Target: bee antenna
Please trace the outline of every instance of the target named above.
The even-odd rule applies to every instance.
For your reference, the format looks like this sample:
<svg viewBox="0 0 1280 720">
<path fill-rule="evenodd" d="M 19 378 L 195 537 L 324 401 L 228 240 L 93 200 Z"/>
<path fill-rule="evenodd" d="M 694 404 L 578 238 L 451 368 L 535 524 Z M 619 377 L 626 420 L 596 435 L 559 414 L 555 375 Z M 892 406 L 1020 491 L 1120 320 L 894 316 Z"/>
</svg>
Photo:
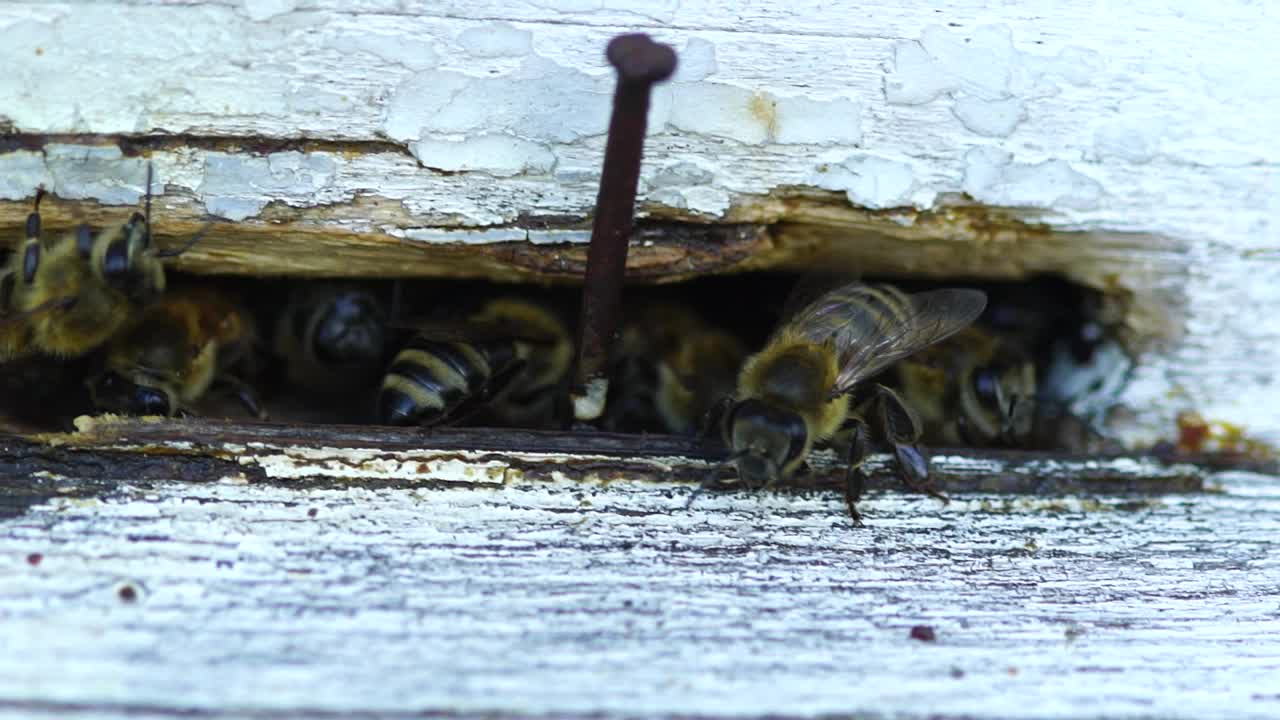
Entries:
<svg viewBox="0 0 1280 720">
<path fill-rule="evenodd" d="M 151 220 L 152 192 L 153 172 L 153 164 L 149 159 L 147 163 L 146 186 L 145 195 L 144 216 L 148 231 L 150 234 Z"/>
<path fill-rule="evenodd" d="M 1001 437 L 1006 442 L 1012 442 L 1014 437 L 1013 428 L 1013 419 L 1022 395 L 1018 393 L 1015 393 L 1010 396 L 1010 400 L 1008 410 L 1001 419 Z"/>
<path fill-rule="evenodd" d="M 175 250 L 170 250 L 158 252 L 154 256 L 158 258 L 168 258 L 180 256 L 186 252 L 204 238 L 214 223 L 208 221 L 186 244 Z"/>
<path fill-rule="evenodd" d="M 47 193 L 42 183 L 37 188 L 35 196 L 33 213 L 34 212 L 38 213 L 41 202 L 43 198 Z"/>
</svg>

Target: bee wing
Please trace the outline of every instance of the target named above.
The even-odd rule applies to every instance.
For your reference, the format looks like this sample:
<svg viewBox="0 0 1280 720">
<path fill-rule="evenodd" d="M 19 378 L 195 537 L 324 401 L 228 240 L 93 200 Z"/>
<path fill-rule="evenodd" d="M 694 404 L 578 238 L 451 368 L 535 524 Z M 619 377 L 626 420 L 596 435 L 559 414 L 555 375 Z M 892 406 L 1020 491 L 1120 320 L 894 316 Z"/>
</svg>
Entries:
<svg viewBox="0 0 1280 720">
<path fill-rule="evenodd" d="M 831 271 L 813 270 L 802 275 L 792 288 L 781 307 L 779 316 L 783 323 L 798 316 L 800 312 L 806 309 L 825 295 L 860 281 L 860 274 L 846 271 Z"/>
<path fill-rule="evenodd" d="M 985 293 L 971 289 L 948 288 L 908 295 L 890 286 L 876 286 L 854 283 L 829 292 L 800 311 L 782 329 L 821 343 L 830 343 L 838 355 L 839 370 L 832 395 L 842 394 L 896 362 L 963 329 L 977 319 L 987 304 Z"/>
</svg>

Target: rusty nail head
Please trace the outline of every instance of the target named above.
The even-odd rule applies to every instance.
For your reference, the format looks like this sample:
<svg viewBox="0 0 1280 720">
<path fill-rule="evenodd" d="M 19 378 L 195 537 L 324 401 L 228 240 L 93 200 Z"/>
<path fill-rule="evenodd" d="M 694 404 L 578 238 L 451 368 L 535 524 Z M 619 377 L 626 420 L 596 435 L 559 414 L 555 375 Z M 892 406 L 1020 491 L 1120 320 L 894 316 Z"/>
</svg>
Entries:
<svg viewBox="0 0 1280 720">
<path fill-rule="evenodd" d="M 672 75 L 676 66 L 676 54 L 670 46 L 654 42 L 647 34 L 635 33 L 616 37 L 609 43 L 606 53 L 607 60 L 618 70 L 621 81 L 651 84 L 663 81 Z"/>
</svg>

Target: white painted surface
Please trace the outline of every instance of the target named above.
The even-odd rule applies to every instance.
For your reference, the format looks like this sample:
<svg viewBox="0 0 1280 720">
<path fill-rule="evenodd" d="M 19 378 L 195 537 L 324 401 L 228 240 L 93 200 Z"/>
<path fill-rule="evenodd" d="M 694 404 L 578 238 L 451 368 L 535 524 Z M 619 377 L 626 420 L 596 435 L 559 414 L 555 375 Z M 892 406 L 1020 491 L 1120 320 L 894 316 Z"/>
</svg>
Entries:
<svg viewBox="0 0 1280 720">
<path fill-rule="evenodd" d="M 100 499 L 56 499 L 0 524 L 0 714 L 167 716 L 195 712 L 297 717 L 321 712 L 450 710 L 461 713 L 754 716 L 868 712 L 889 716 L 1271 718 L 1280 713 L 1280 566 L 1278 477 L 1222 476 L 1225 493 L 1134 502 L 1133 498 L 1042 499 L 968 495 L 944 507 L 927 497 L 875 494 L 863 503 L 868 528 L 850 528 L 838 496 L 710 495 L 685 512 L 687 486 L 647 483 L 517 483 L 506 488 L 386 489 L 172 483 L 127 487 Z M 915 624 L 932 624 L 939 640 L 927 645 L 907 638 Z M 119 599 L 125 585 L 138 592 L 132 604 Z"/>
<path fill-rule="evenodd" d="M 833 188 L 863 207 L 927 206 L 961 191 L 984 203 L 1022 207 L 1054 228 L 1153 233 L 1187 244 L 1175 260 L 1191 313 L 1178 346 L 1143 361 L 1124 398 L 1136 414 L 1126 436 L 1135 441 L 1169 437 L 1175 412 L 1191 407 L 1280 443 L 1280 323 L 1278 286 L 1280 190 L 1280 14 L 1272 3 L 1156 0 L 996 3 L 979 0 L 844 2 L 514 2 L 258 1 L 246 3 L 0 3 L 1 120 L 27 133 L 189 134 L 203 137 L 294 138 L 385 144 L 258 154 L 190 149 L 155 156 L 168 188 L 231 220 L 253 220 L 270 201 L 297 207 L 330 206 L 366 193 L 403 204 L 407 218 L 383 232 L 414 233 L 509 224 L 523 214 L 583 216 L 594 200 L 612 79 L 600 51 L 620 31 L 642 29 L 682 51 L 682 70 L 655 95 L 641 198 L 650 210 L 672 208 L 710 219 L 778 220 L 787 208 L 752 199 L 791 186 Z M 129 204 L 140 191 L 139 162 L 53 147 L 45 158 L 20 151 L 0 155 L 0 198 L 26 198 L 41 181 L 60 195 Z"/>
</svg>

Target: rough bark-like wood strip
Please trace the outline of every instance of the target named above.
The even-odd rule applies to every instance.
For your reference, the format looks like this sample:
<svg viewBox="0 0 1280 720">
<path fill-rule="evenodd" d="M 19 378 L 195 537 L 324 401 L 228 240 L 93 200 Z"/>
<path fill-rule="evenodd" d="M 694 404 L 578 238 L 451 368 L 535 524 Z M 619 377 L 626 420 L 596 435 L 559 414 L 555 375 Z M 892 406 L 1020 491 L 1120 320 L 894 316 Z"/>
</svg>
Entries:
<svg viewBox="0 0 1280 720">
<path fill-rule="evenodd" d="M 165 475 L 213 481 L 247 469 L 254 478 L 272 481 L 346 482 L 412 485 L 442 483 L 498 485 L 519 477 L 601 480 L 642 477 L 660 481 L 701 481 L 726 452 L 718 443 L 683 437 L 621 435 L 604 433 L 442 428 L 429 430 L 352 426 L 312 426 L 202 420 L 162 421 L 104 418 L 79 420 L 80 433 L 43 436 L 46 446 L 37 450 L 29 444 L 24 468 L 75 477 L 95 468 L 91 465 L 77 469 L 77 463 L 110 463 L 113 456 L 129 463 L 154 463 L 140 478 Z M 1152 494 L 1202 491 L 1204 473 L 1193 465 L 1146 456 L 1088 456 L 1051 453 L 971 450 L 933 452 L 932 477 L 950 492 L 985 492 L 1048 495 L 1091 493 Z M 845 469 L 833 452 L 813 453 L 814 476 L 782 484 L 785 488 L 842 488 Z M 870 489 L 899 488 L 894 465 L 888 455 L 875 455 L 867 463 Z"/>
<path fill-rule="evenodd" d="M 388 235 L 388 223 L 374 201 L 362 201 L 344 213 L 330 207 L 312 214 L 285 208 L 269 217 L 270 222 L 213 223 L 197 246 L 167 263 L 176 269 L 195 273 L 268 277 L 404 277 L 479 278 L 505 282 L 580 283 L 585 265 L 587 245 L 582 240 L 554 242 L 554 237 L 585 238 L 589 232 L 578 219 L 490 230 L 504 237 L 538 236 L 539 240 L 478 240 L 475 228 L 434 229 L 431 241 Z M 628 279 L 640 282 L 671 282 L 748 267 L 767 267 L 783 263 L 788 255 L 778 250 L 764 225 L 654 222 L 637 226 L 627 264 Z M 49 238 L 68 231 L 82 221 L 98 228 L 120 223 L 128 213 L 86 202 L 63 202 L 59 211 L 53 211 L 54 202 L 43 205 L 44 233 Z M 161 247 L 177 247 L 206 226 L 199 217 L 156 218 L 156 238 Z M 30 204 L 0 203 L 0 248 L 11 247 L 21 239 Z M 353 230 L 346 216 L 365 211 L 360 227 Z"/>
</svg>

